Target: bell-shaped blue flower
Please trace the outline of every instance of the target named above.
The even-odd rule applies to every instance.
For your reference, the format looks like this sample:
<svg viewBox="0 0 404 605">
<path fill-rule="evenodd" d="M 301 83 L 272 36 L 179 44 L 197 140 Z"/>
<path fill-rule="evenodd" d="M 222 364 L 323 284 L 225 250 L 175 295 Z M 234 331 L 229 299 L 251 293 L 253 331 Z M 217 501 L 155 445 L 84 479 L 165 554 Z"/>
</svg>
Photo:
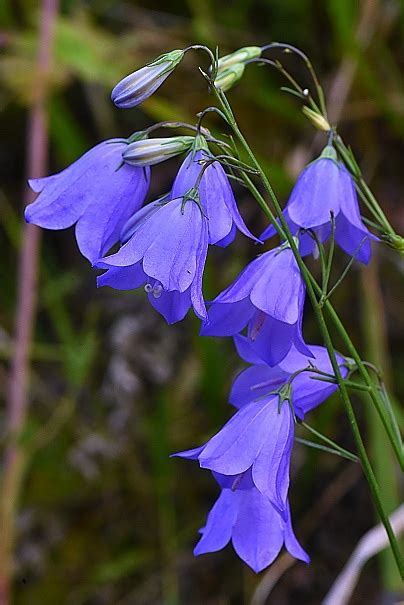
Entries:
<svg viewBox="0 0 404 605">
<path fill-rule="evenodd" d="M 237 408 L 241 407 L 267 395 L 271 391 L 275 391 L 283 386 L 292 374 L 302 369 L 312 367 L 322 372 L 333 376 L 334 374 L 327 350 L 322 346 L 310 344 L 311 357 L 302 354 L 293 347 L 287 356 L 275 367 L 271 367 L 257 359 L 245 358 L 245 362 L 254 363 L 238 375 L 234 381 L 229 396 L 229 402 Z M 302 421 L 307 413 L 322 403 L 338 389 L 337 384 L 323 380 L 318 380 L 318 373 L 305 371 L 294 377 L 292 385 L 293 389 L 293 407 L 295 415 Z M 347 377 L 348 371 L 345 358 L 337 353 L 337 361 L 343 378 Z"/>
<path fill-rule="evenodd" d="M 251 233 L 246 226 L 239 212 L 229 180 L 222 166 L 219 161 L 213 161 L 214 157 L 208 147 L 204 138 L 200 134 L 195 141 L 194 147 L 185 159 L 181 166 L 174 182 L 171 194 L 172 198 L 183 196 L 185 192 L 191 190 L 197 186 L 199 199 L 202 208 L 208 219 L 209 243 L 225 247 L 233 241 L 237 229 L 246 236 L 259 242 Z M 204 167 L 205 162 L 209 164 Z"/>
<path fill-rule="evenodd" d="M 302 371 L 289 382 L 291 375 L 301 370 L 311 367 L 333 376 L 332 368 L 326 350 L 322 347 L 312 345 L 313 357 L 309 359 L 294 349 L 279 367 L 273 368 L 263 364 L 250 367 L 239 375 L 234 383 L 228 400 L 239 409 L 219 432 L 204 445 L 198 448 L 176 454 L 181 457 L 197 459 L 201 467 L 228 476 L 241 476 L 248 471 L 255 487 L 268 498 L 277 511 L 284 516 L 287 509 L 290 459 L 293 445 L 295 417 L 303 420 L 306 413 L 321 403 L 337 389 L 336 383 L 317 381 L 318 373 L 310 371 Z M 347 375 L 346 359 L 338 355 L 338 362 L 343 376 Z"/>
<path fill-rule="evenodd" d="M 95 266 L 109 269 L 106 273 L 98 278 L 98 286 L 106 285 L 119 289 L 133 289 L 143 285 L 153 306 L 165 317 L 168 323 L 173 323 L 182 319 L 192 305 L 197 316 L 203 319 L 207 316 L 202 291 L 202 279 L 208 244 L 208 231 L 207 220 L 200 206 L 195 200 L 189 199 L 185 202 L 181 197 L 164 202 L 158 201 L 147 205 L 140 211 L 141 217 L 138 222 L 132 229 L 132 234 L 128 242 L 122 246 L 117 253 L 99 260 Z"/>
<path fill-rule="evenodd" d="M 379 239 L 369 231 L 361 219 L 356 191 L 352 177 L 342 163 L 338 162 L 335 150 L 332 146 L 327 146 L 319 158 L 307 166 L 299 176 L 284 210 L 284 216 L 293 235 L 297 234 L 300 229 L 315 231 L 321 243 L 325 242 L 331 234 L 331 212 L 335 219 L 335 241 L 345 252 L 363 263 L 367 264 L 371 257 L 371 240 Z M 316 243 L 308 233 L 300 235 L 300 251 L 302 255 L 311 254 L 316 248 Z M 276 233 L 271 224 L 262 234 L 261 239 L 267 239 Z"/>
<path fill-rule="evenodd" d="M 276 365 L 285 357 L 293 345 L 304 354 L 310 355 L 310 351 L 303 342 L 301 327 L 305 293 L 305 286 L 292 251 L 288 246 L 282 246 L 263 254 L 250 263 L 229 287 L 214 299 L 208 313 L 208 321 L 202 326 L 201 335 L 228 336 L 236 335 L 235 340 L 240 349 L 248 349 L 265 363 Z M 237 334 L 247 327 L 247 336 Z"/>
<path fill-rule="evenodd" d="M 121 237 L 126 242 L 117 254 L 100 260 L 96 265 L 109 270 L 98 278 L 98 285 L 127 290 L 144 286 L 153 307 L 164 316 L 169 324 L 182 320 L 191 306 L 198 317 L 205 320 L 207 316 L 202 293 L 202 279 L 208 244 L 226 246 L 233 240 L 237 229 L 249 237 L 256 239 L 248 230 L 239 214 L 231 187 L 222 166 L 215 162 L 203 168 L 203 163 L 213 157 L 200 136 L 193 150 L 185 159 L 174 181 L 171 193 L 163 199 L 147 205 L 135 214 L 126 224 Z"/>
<path fill-rule="evenodd" d="M 292 556 L 307 563 L 311 562 L 309 557 L 297 540 L 292 527 L 289 505 L 286 510 L 285 519 L 280 515 L 265 496 L 252 484 L 249 488 L 243 487 L 235 489 L 224 488 L 207 517 L 206 525 L 200 531 L 202 536 L 194 550 L 195 555 L 219 551 L 231 541 L 238 556 L 250 566 L 257 573 L 269 566 L 275 560 L 284 545 Z"/>
<path fill-rule="evenodd" d="M 39 194 L 36 200 L 25 209 L 25 218 L 27 222 L 49 229 L 64 229 L 76 224 L 76 239 L 81 253 L 92 262 L 104 255 L 119 239 L 122 228 L 132 214 L 142 206 L 149 187 L 151 169 L 135 167 L 123 164 L 122 155 L 127 146 L 127 141 L 123 139 L 112 139 L 101 143 L 90 150 L 62 172 L 48 177 L 29 180 L 30 187 Z"/>
</svg>

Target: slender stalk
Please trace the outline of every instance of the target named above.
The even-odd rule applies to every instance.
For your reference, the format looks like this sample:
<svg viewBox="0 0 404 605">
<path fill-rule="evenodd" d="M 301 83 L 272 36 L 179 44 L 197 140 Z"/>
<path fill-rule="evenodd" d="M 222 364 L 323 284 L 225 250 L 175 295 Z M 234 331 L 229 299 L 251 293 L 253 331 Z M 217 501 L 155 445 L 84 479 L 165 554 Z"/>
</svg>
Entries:
<svg viewBox="0 0 404 605">
<path fill-rule="evenodd" d="M 322 309 L 318 303 L 313 283 L 312 277 L 299 254 L 297 246 L 283 215 L 282 209 L 267 177 L 239 128 L 233 113 L 224 94 L 212 87 L 213 92 L 221 105 L 226 116 L 229 124 L 253 165 L 257 168 L 265 188 L 270 197 L 287 240 L 292 250 L 306 285 L 307 292 L 313 307 L 338 385 L 342 401 L 349 420 L 354 437 L 364 473 L 368 482 L 375 506 L 388 535 L 390 544 L 400 573 L 404 580 L 404 564 L 401 553 L 387 514 L 384 510 L 379 488 L 364 445 L 356 418 L 338 363 L 335 351 Z M 332 308 L 331 302 L 327 301 L 327 307 Z"/>
<path fill-rule="evenodd" d="M 29 357 L 36 311 L 36 289 L 40 240 L 40 230 L 31 224 L 24 226 L 18 269 L 17 304 L 15 320 L 15 347 L 11 363 L 7 399 L 7 433 L 12 440 L 6 451 L 3 471 L 0 516 L 1 531 L 0 552 L 0 605 L 8 605 L 11 601 L 12 560 L 14 546 L 15 532 L 14 518 L 25 466 L 25 453 L 19 439 L 24 428 L 28 405 L 28 379 Z M 48 143 L 46 102 L 48 89 L 47 76 L 51 62 L 55 23 L 58 10 L 58 0 L 43 0 L 40 17 L 39 46 L 37 62 L 38 76 L 36 83 L 36 97 L 30 113 L 27 140 L 27 171 L 30 177 L 41 176 L 46 172 Z M 25 194 L 25 203 L 32 201 L 32 193 L 27 190 Z"/>
</svg>

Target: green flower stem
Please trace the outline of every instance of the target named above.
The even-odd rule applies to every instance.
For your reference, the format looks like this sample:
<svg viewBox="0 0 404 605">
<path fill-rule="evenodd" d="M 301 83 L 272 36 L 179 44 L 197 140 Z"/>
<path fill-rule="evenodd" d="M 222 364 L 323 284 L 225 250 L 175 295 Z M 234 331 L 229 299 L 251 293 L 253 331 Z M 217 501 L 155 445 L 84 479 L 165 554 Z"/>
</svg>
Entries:
<svg viewBox="0 0 404 605">
<path fill-rule="evenodd" d="M 229 124 L 253 165 L 257 168 L 264 186 L 271 199 L 285 236 L 292 250 L 306 285 L 307 292 L 313 307 L 338 385 L 342 401 L 349 419 L 364 473 L 368 482 L 372 497 L 376 508 L 387 533 L 397 566 L 404 580 L 404 562 L 394 533 L 387 514 L 384 510 L 378 485 L 366 451 L 355 415 L 338 363 L 335 351 L 322 309 L 318 303 L 311 276 L 299 254 L 298 248 L 282 213 L 282 209 L 267 177 L 239 128 L 232 111 L 224 94 L 213 87 L 213 92 L 221 105 Z M 333 308 L 328 300 L 325 306 Z M 363 368 L 362 361 L 358 367 Z M 344 329 L 345 334 L 349 338 Z"/>
</svg>

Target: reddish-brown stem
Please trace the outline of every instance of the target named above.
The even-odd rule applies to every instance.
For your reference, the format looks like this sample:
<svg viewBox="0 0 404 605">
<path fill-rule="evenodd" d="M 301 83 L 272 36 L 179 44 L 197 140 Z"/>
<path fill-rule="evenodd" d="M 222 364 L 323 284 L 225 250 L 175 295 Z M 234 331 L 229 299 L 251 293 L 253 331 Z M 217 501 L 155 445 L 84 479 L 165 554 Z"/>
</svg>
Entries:
<svg viewBox="0 0 404 605">
<path fill-rule="evenodd" d="M 37 282 L 40 240 L 40 230 L 33 225 L 24 225 L 17 274 L 17 302 L 15 320 L 15 340 L 14 354 L 11 361 L 7 399 L 7 435 L 9 444 L 6 451 L 3 469 L 0 517 L 0 605 L 9 605 L 11 600 L 12 559 L 14 544 L 15 513 L 25 464 L 24 450 L 18 441 L 25 424 L 28 402 L 29 354 L 35 320 L 37 296 Z M 42 0 L 37 63 L 38 74 L 33 102 L 29 117 L 26 146 L 27 150 L 26 169 L 29 177 L 43 176 L 47 169 L 48 136 L 46 102 L 48 95 L 48 85 L 55 25 L 59 2 L 55 0 Z M 24 197 L 25 203 L 31 202 L 33 194 L 27 187 Z"/>
</svg>

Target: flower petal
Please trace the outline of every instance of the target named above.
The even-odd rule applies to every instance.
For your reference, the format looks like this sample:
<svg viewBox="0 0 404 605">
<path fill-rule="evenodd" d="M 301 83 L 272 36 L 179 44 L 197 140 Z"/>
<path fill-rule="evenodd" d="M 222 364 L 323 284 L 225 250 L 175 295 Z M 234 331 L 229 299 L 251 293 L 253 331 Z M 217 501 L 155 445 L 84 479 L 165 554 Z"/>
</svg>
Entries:
<svg viewBox="0 0 404 605">
<path fill-rule="evenodd" d="M 243 407 L 242 406 L 266 395 L 271 391 L 276 389 L 287 381 L 289 374 L 282 370 L 279 366 L 272 368 L 267 365 L 254 365 L 242 371 L 236 378 L 233 383 L 229 396 L 229 402 L 237 408 Z"/>
<path fill-rule="evenodd" d="M 79 248 L 82 254 L 91 261 L 95 261 L 108 252 L 111 247 L 119 240 L 122 228 L 132 214 L 137 211 L 144 202 L 150 184 L 150 170 L 147 166 L 145 169 L 125 165 L 120 168 L 104 182 L 102 196 L 95 189 L 93 198 L 76 224 L 76 237 Z"/>
<path fill-rule="evenodd" d="M 273 507 L 268 499 L 257 490 L 241 490 L 234 493 L 238 498 L 238 512 L 232 535 L 233 545 L 237 553 L 255 572 L 259 572 L 271 564 L 278 555 L 282 547 L 284 539 L 284 524 L 281 517 Z"/>
<path fill-rule="evenodd" d="M 231 336 L 241 331 L 246 326 L 254 311 L 254 309 L 248 297 L 243 300 L 233 303 L 213 303 L 210 307 L 208 313 L 208 320 L 202 325 L 200 334 L 204 336 Z"/>
<path fill-rule="evenodd" d="M 300 316 L 305 293 L 305 287 L 298 267 L 291 248 L 279 249 L 279 248 L 265 254 L 261 258 L 265 258 L 265 264 L 261 263 L 261 272 L 251 290 L 250 299 L 254 306 L 275 319 L 290 324 L 295 324 Z"/>
<path fill-rule="evenodd" d="M 103 274 L 97 277 L 97 287 L 107 286 L 119 290 L 133 290 L 145 284 L 147 280 L 147 276 L 144 272 L 140 263 L 135 265 L 127 267 L 111 267 Z"/>
<path fill-rule="evenodd" d="M 244 472 L 252 465 L 268 434 L 268 426 L 266 422 L 269 408 L 278 397 L 272 395 L 265 401 L 254 402 L 242 407 L 225 425 L 216 435 L 209 440 L 199 457 L 199 461 L 202 468 L 207 468 L 226 475 L 234 475 Z"/>
<path fill-rule="evenodd" d="M 245 299 L 250 293 L 261 273 L 263 264 L 265 264 L 266 260 L 268 254 L 272 254 L 272 250 L 258 257 L 248 264 L 230 286 L 223 291 L 214 299 L 213 303 L 219 302 L 222 303 L 233 303 Z"/>
<path fill-rule="evenodd" d="M 182 320 L 186 315 L 191 305 L 191 301 L 190 288 L 184 292 L 180 292 L 176 291 L 166 292 L 163 290 L 157 298 L 152 292 L 147 295 L 150 303 L 165 319 L 170 325 Z"/>
<path fill-rule="evenodd" d="M 201 530 L 202 536 L 194 550 L 194 554 L 198 555 L 211 552 L 215 552 L 225 547 L 230 540 L 232 534 L 233 528 L 237 513 L 237 502 L 240 496 L 234 493 L 230 490 L 224 489 L 208 515 L 206 526 Z"/>
<path fill-rule="evenodd" d="M 306 563 L 310 563 L 310 558 L 306 551 L 302 548 L 295 535 L 292 527 L 290 509 L 288 502 L 287 509 L 287 520 L 285 526 L 284 535 L 285 543 L 285 547 L 292 556 Z"/>
<path fill-rule="evenodd" d="M 292 413 L 289 404 L 284 402 L 278 411 L 278 401 L 274 400 L 271 406 L 267 406 L 267 416 L 265 420 L 266 427 L 270 427 L 265 441 L 253 465 L 252 474 L 254 483 L 260 492 L 267 496 L 279 512 L 284 514 L 286 507 L 287 496 L 289 485 L 289 466 L 294 434 L 294 422 Z"/>
<path fill-rule="evenodd" d="M 111 190 L 111 185 L 122 179 L 128 182 L 134 173 L 138 179 L 138 172 L 129 167 L 119 174 L 118 168 L 122 162 L 122 152 L 127 144 L 120 139 L 113 139 L 99 144 L 93 148 L 60 173 L 41 179 L 32 179 L 32 185 L 33 189 L 41 192 L 36 201 L 28 205 L 25 211 L 26 221 L 48 229 L 64 229 L 74 224 L 80 217 L 94 198 L 99 198 L 101 207 L 110 201 L 105 193 L 105 188 Z"/>
<path fill-rule="evenodd" d="M 332 211 L 336 217 L 340 209 L 340 171 L 338 165 L 333 159 L 321 157 L 308 165 L 300 175 L 293 189 L 287 205 L 289 216 L 292 221 L 297 225 L 304 228 L 314 228 L 329 222 Z"/>
</svg>

